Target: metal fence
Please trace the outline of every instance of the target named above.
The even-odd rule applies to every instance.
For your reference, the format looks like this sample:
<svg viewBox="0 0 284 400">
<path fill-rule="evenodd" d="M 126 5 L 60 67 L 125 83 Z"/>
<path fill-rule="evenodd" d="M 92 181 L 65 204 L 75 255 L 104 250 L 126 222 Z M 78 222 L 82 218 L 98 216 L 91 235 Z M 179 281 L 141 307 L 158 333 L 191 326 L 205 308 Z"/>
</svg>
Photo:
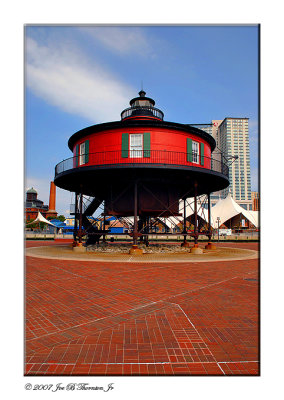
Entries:
<svg viewBox="0 0 284 400">
<path fill-rule="evenodd" d="M 55 177 L 61 173 L 75 168 L 79 168 L 87 166 L 101 166 L 124 165 L 126 164 L 130 166 L 139 164 L 156 165 L 161 164 L 166 166 L 168 165 L 180 167 L 192 166 L 202 169 L 207 169 L 212 171 L 219 172 L 226 176 L 229 174 L 229 169 L 227 163 L 223 160 L 218 160 L 195 153 L 189 153 L 160 150 L 129 150 L 123 151 L 119 150 L 117 151 L 97 152 L 95 153 L 83 154 L 66 159 L 55 166 Z"/>
</svg>

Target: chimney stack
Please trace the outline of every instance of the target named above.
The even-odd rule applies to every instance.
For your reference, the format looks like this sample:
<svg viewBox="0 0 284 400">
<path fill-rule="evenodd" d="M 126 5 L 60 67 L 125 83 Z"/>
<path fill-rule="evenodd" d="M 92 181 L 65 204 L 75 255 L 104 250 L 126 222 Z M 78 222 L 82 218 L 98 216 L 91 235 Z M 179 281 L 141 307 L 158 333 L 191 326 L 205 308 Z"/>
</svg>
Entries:
<svg viewBox="0 0 284 400">
<path fill-rule="evenodd" d="M 56 208 L 56 187 L 53 181 L 51 182 L 50 183 L 50 189 L 49 206 L 49 211 L 55 212 Z"/>
</svg>

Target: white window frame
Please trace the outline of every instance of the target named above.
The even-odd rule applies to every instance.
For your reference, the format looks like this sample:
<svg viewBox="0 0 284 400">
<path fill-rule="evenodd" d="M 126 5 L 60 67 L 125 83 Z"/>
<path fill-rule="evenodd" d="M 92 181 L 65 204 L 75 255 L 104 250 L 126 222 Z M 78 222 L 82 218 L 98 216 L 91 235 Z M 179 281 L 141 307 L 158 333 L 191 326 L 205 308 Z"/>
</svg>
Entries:
<svg viewBox="0 0 284 400">
<path fill-rule="evenodd" d="M 79 145 L 79 165 L 81 165 L 85 164 L 85 142 L 84 142 Z"/>
<path fill-rule="evenodd" d="M 199 163 L 199 142 L 192 141 L 192 163 L 200 164 Z"/>
<path fill-rule="evenodd" d="M 143 156 L 143 133 L 139 134 L 130 134 L 129 137 L 129 158 L 142 158 Z M 136 143 L 139 142 L 140 140 L 140 143 Z"/>
</svg>

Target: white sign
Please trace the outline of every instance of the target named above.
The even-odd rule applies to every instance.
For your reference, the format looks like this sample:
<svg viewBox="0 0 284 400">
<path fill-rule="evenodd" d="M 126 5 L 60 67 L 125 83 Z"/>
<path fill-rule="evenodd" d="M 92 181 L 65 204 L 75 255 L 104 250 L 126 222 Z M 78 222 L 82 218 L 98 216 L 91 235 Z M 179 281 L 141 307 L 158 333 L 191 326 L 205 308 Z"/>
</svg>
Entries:
<svg viewBox="0 0 284 400">
<path fill-rule="evenodd" d="M 220 229 L 219 232 L 220 235 L 232 235 L 232 230 L 230 229 Z"/>
</svg>

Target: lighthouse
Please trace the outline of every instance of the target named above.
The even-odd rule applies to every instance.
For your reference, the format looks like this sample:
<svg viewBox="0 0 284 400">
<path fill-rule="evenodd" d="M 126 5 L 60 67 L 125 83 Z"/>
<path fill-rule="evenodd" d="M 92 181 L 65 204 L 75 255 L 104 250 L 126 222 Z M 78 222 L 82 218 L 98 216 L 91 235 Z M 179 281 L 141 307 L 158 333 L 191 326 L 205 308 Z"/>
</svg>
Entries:
<svg viewBox="0 0 284 400">
<path fill-rule="evenodd" d="M 193 126 L 164 120 L 164 113 L 156 107 L 153 99 L 146 96 L 146 92 L 141 90 L 136 97 L 130 100 L 129 107 L 122 111 L 120 120 L 93 125 L 74 133 L 69 139 L 68 144 L 73 156 L 56 165 L 54 182 L 56 186 L 75 193 L 76 224 L 74 229 L 82 233 L 82 223 L 86 232 L 91 234 L 92 229 L 87 217 L 93 214 L 100 205 L 104 204 L 104 215 L 120 218 L 133 217 L 134 221 L 132 233 L 133 239 L 133 247 L 137 246 L 137 239 L 152 218 L 180 216 L 179 203 L 190 197 L 195 198 L 195 209 L 197 196 L 204 194 L 208 196 L 209 212 L 210 214 L 210 193 L 226 188 L 229 184 L 228 167 L 224 161 L 213 160 L 211 155 L 216 145 L 214 138 L 207 133 Z M 90 196 L 91 200 L 84 209 L 83 205 L 83 196 Z M 198 231 L 196 223 L 193 235 L 197 248 Z M 209 243 L 211 237 L 208 231 Z"/>
</svg>

